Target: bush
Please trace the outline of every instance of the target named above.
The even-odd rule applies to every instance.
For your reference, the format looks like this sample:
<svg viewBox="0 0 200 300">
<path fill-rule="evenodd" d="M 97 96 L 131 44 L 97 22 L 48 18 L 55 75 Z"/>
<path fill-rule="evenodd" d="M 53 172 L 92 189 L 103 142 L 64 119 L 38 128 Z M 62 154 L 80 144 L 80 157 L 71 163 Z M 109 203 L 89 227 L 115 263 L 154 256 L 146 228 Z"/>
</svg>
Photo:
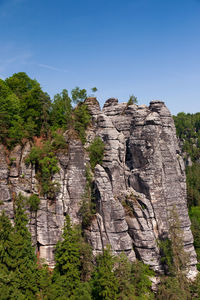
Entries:
<svg viewBox="0 0 200 300">
<path fill-rule="evenodd" d="M 87 128 L 91 121 L 91 116 L 89 113 L 87 106 L 83 103 L 80 102 L 77 106 L 74 111 L 73 119 L 74 123 L 73 121 L 74 128 L 77 132 L 83 144 L 86 142 L 86 134 L 85 132 Z"/>
<path fill-rule="evenodd" d="M 90 160 L 90 162 L 92 170 L 94 170 L 95 166 L 98 164 L 102 164 L 103 160 L 104 150 L 105 146 L 101 138 L 99 137 L 95 137 L 95 138 L 91 144 L 88 148 Z"/>
<path fill-rule="evenodd" d="M 83 228 L 88 228 L 86 227 L 90 226 L 92 219 L 93 219 L 96 212 L 96 205 L 94 202 L 94 198 L 92 192 L 92 177 L 90 169 L 88 165 L 86 167 L 86 184 L 84 192 L 82 196 L 82 200 L 81 205 L 79 212 L 82 218 L 82 224 Z"/>
<path fill-rule="evenodd" d="M 36 173 L 37 178 L 39 182 L 41 190 L 40 189 L 40 194 L 43 195 L 47 195 L 48 198 L 53 199 L 54 199 L 56 194 L 59 190 L 59 186 L 58 183 L 52 181 L 53 175 L 59 172 L 58 161 L 57 156 L 56 158 L 55 150 L 49 140 L 42 145 L 42 147 L 38 147 L 36 146 L 32 148 L 30 153 L 26 160 L 25 159 L 26 164 L 30 164 L 31 163 L 35 165 Z"/>
<path fill-rule="evenodd" d="M 39 207 L 40 202 L 40 198 L 35 194 L 34 194 L 30 196 L 27 201 L 29 206 L 30 206 L 31 211 L 37 211 Z"/>
</svg>

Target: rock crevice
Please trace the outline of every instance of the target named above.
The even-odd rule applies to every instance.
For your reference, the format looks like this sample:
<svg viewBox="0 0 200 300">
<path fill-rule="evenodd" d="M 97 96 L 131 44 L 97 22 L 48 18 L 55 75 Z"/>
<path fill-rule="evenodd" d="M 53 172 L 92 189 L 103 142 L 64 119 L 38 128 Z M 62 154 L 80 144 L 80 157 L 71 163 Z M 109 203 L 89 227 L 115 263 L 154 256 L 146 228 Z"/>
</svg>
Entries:
<svg viewBox="0 0 200 300">
<path fill-rule="evenodd" d="M 92 246 L 94 254 L 100 253 L 109 243 L 114 253 L 124 252 L 132 261 L 137 257 L 149 265 L 155 270 L 162 272 L 163 268 L 160 261 L 160 253 L 158 245 L 158 238 L 168 236 L 169 228 L 169 213 L 175 206 L 178 213 L 184 238 L 185 249 L 190 255 L 190 273 L 196 273 L 196 257 L 187 209 L 186 196 L 186 182 L 183 162 L 177 140 L 174 123 L 170 113 L 162 101 L 151 101 L 149 107 L 144 105 L 138 106 L 134 104 L 120 103 L 114 98 L 108 99 L 101 112 L 99 104 L 95 98 L 88 98 L 85 102 L 92 117 L 92 123 L 87 132 L 87 141 L 84 147 L 79 140 L 71 138 L 68 142 L 68 153 L 57 153 L 60 171 L 52 178 L 60 184 L 60 190 L 54 202 L 40 196 L 40 205 L 36 214 L 28 210 L 29 218 L 29 227 L 33 238 L 33 242 L 39 252 L 40 257 L 45 259 L 50 266 L 54 266 L 54 247 L 60 237 L 64 223 L 65 215 L 69 214 L 73 222 L 77 224 L 81 222 L 80 213 L 80 208 L 86 184 L 86 166 L 89 160 L 87 148 L 95 136 L 100 136 L 105 145 L 104 157 L 102 165 L 97 165 L 93 173 L 93 184 L 98 192 L 96 199 L 96 213 L 90 225 L 85 231 L 88 239 Z M 28 141 L 23 147 L 17 145 L 10 154 L 9 158 L 4 146 L 0 145 L 0 193 L 3 203 L 0 207 L 13 219 L 13 196 L 20 193 L 26 196 L 39 192 L 34 166 L 27 166 L 24 161 L 31 149 L 31 145 Z"/>
</svg>

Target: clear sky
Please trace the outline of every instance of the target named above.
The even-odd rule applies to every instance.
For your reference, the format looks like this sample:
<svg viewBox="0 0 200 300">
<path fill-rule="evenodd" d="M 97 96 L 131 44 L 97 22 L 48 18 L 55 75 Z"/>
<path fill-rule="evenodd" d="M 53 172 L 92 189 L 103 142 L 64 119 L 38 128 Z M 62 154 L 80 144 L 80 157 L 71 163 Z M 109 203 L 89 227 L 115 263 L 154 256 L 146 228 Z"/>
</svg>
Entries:
<svg viewBox="0 0 200 300">
<path fill-rule="evenodd" d="M 39 81 L 42 87 L 51 97 L 65 88 L 70 90 L 76 86 L 89 89 L 95 86 L 99 89 L 96 95 L 102 106 L 108 97 L 116 97 L 121 101 L 127 101 L 131 94 L 137 96 L 139 104 L 148 104 L 152 100 L 159 99 L 164 101 L 173 114 L 183 111 L 192 113 L 200 111 L 200 0 L 46 0 L 0 0 L 0 78 L 4 79 L 21 70 Z"/>
</svg>

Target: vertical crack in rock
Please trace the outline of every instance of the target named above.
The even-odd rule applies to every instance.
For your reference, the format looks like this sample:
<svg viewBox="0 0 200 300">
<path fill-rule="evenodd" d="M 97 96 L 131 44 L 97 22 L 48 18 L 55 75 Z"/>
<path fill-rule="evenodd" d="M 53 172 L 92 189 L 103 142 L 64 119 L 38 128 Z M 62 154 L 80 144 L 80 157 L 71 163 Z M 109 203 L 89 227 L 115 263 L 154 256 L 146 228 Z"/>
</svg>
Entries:
<svg viewBox="0 0 200 300">
<path fill-rule="evenodd" d="M 162 272 L 162 268 L 157 240 L 163 236 L 167 237 L 169 230 L 169 212 L 175 205 L 179 216 L 184 238 L 184 248 L 190 255 L 191 273 L 195 274 L 196 257 L 187 209 L 186 200 L 186 182 L 183 161 L 177 141 L 175 127 L 171 116 L 163 101 L 152 101 L 149 107 L 145 105 L 127 105 L 127 103 L 118 103 L 118 99 L 112 98 L 107 100 L 102 111 L 96 99 L 90 96 L 85 102 L 92 117 L 92 122 L 87 131 L 87 140 L 84 146 L 76 138 L 67 140 L 67 132 L 65 135 L 68 151 L 61 153 L 57 153 L 60 171 L 52 178 L 60 184 L 61 189 L 53 202 L 40 196 L 41 202 L 36 215 L 31 217 L 30 212 L 30 230 L 32 234 L 34 243 L 37 247 L 41 258 L 45 258 L 50 267 L 54 265 L 54 248 L 56 243 L 61 236 L 62 230 L 64 224 L 65 214 L 69 214 L 73 223 L 81 223 L 79 211 L 86 184 L 85 169 L 89 159 L 86 149 L 96 136 L 100 136 L 105 144 L 105 150 L 102 166 L 96 165 L 94 173 L 93 184 L 98 191 L 96 198 L 97 210 L 90 226 L 86 231 L 87 236 L 93 248 L 94 255 L 100 252 L 109 243 L 114 253 L 125 252 L 130 259 L 134 260 L 136 256 L 148 264 L 155 270 Z M 13 149 L 8 159 L 8 153 L 0 144 L 0 193 L 3 204 L 0 209 L 4 209 L 8 216 L 13 220 L 13 195 L 21 193 L 26 196 L 39 192 L 34 166 L 26 166 L 24 161 L 32 148 L 28 142 L 22 147 L 18 145 Z"/>
</svg>

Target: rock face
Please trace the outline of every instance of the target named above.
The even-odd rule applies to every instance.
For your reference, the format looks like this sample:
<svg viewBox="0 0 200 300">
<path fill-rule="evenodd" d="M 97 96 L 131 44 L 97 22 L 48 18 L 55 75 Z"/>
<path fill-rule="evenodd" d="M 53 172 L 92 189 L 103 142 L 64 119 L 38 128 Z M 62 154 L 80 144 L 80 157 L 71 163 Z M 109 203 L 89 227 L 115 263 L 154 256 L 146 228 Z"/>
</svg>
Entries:
<svg viewBox="0 0 200 300">
<path fill-rule="evenodd" d="M 56 243 L 60 237 L 66 213 L 70 215 L 73 223 L 81 223 L 79 211 L 86 184 L 86 166 L 89 161 L 88 153 L 86 149 L 95 136 L 100 136 L 104 142 L 105 148 L 103 164 L 95 167 L 92 186 L 96 204 L 96 213 L 89 227 L 85 230 L 88 240 L 91 244 L 95 254 L 100 252 L 109 243 L 114 253 L 119 253 L 124 251 L 131 260 L 138 258 L 156 270 L 162 272 L 158 240 L 168 236 L 171 209 L 177 209 L 184 237 L 184 246 L 190 257 L 190 276 L 194 275 L 196 271 L 196 254 L 194 249 L 186 203 L 186 189 L 184 165 L 178 145 L 173 120 L 164 103 L 160 101 L 152 101 L 149 107 L 145 106 L 129 105 L 122 103 L 118 104 L 118 100 L 113 98 L 107 100 L 101 112 L 99 104 L 95 98 L 89 98 L 85 101 L 92 116 L 92 123 L 87 132 L 87 142 L 84 147 L 78 139 L 68 139 L 68 153 L 58 153 L 60 172 L 56 174 L 54 179 L 60 183 L 60 191 L 54 202 L 42 197 L 38 211 L 34 213 L 29 211 L 29 225 L 34 244 L 41 258 L 45 258 L 50 267 L 54 265 L 53 252 Z M 0 193 L 3 204 L 0 209 L 4 209 L 11 219 L 13 219 L 13 197 L 20 192 L 28 197 L 33 193 L 38 193 L 38 184 L 35 174 L 34 166 L 27 167 L 24 160 L 30 152 L 32 146 L 28 143 L 22 147 L 17 145 L 9 156 L 3 146 L 0 147 Z"/>
</svg>

